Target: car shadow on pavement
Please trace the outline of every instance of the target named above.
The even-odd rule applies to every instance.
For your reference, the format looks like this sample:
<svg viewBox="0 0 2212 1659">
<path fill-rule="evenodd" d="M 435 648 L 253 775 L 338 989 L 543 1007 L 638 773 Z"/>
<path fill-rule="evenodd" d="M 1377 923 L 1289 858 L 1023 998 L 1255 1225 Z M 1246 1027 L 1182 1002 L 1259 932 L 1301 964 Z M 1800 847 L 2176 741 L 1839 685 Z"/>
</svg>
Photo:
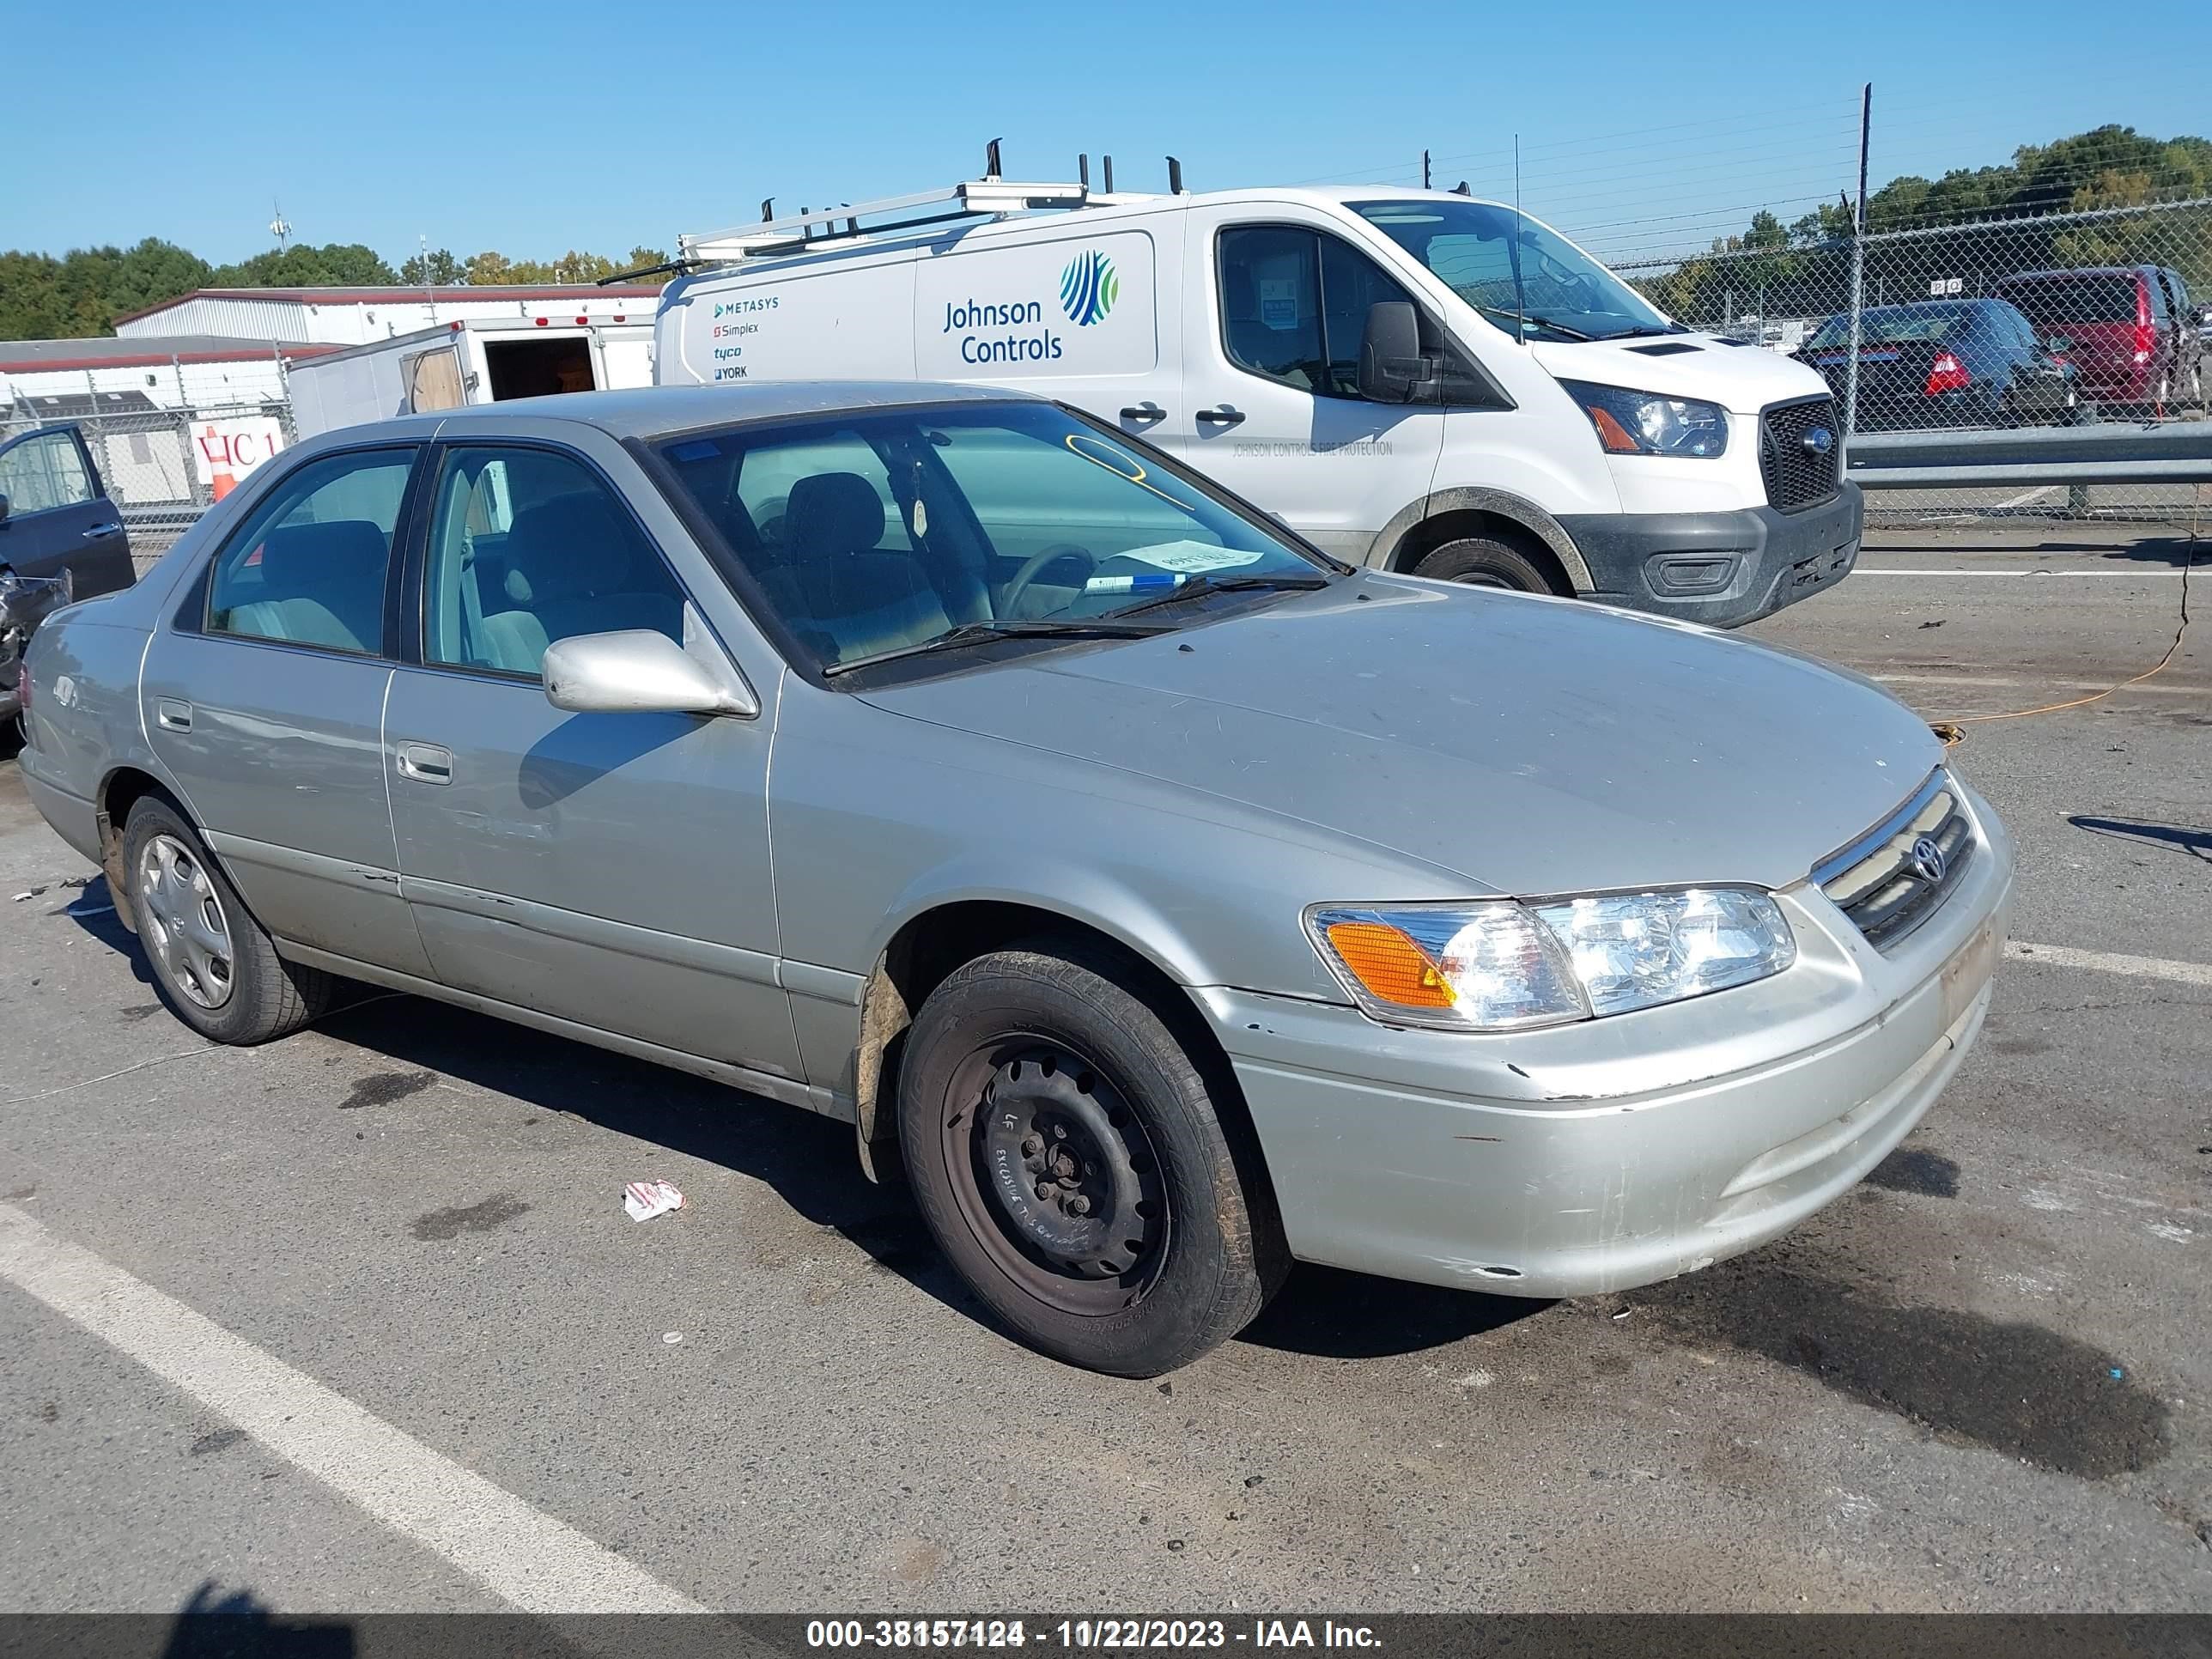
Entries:
<svg viewBox="0 0 2212 1659">
<path fill-rule="evenodd" d="M 1271 1304 L 1237 1339 L 1253 1346 L 1319 1358 L 1350 1359 L 1378 1358 L 1431 1350 L 1502 1328 L 1547 1310 L 1552 1301 L 1397 1281 L 1310 1264 L 1298 1264 Z"/>
<path fill-rule="evenodd" d="M 2212 830 L 2138 821 L 2078 815 L 2069 815 L 2065 822 L 2088 833 L 2131 842 L 2154 848 L 2172 848 L 2202 862 L 2212 863 Z"/>
</svg>

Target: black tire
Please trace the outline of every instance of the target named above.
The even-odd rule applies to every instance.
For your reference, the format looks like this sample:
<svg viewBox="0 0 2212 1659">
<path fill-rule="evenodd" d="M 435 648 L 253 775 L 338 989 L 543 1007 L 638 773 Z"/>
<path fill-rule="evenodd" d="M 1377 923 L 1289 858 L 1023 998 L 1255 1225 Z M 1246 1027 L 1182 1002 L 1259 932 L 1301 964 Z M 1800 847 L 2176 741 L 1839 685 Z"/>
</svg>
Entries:
<svg viewBox="0 0 2212 1659">
<path fill-rule="evenodd" d="M 1233 1335 L 1261 1311 L 1288 1267 L 1267 1194 L 1251 1201 L 1203 1070 L 1106 953 L 1042 941 L 983 956 L 955 970 L 927 1000 L 908 1035 L 900 1068 L 898 1121 L 907 1175 L 927 1225 L 963 1280 L 1018 1339 L 1065 1362 L 1109 1374 L 1149 1378 L 1190 1363 Z"/>
<path fill-rule="evenodd" d="M 191 825 L 167 801 L 149 794 L 133 804 L 123 837 L 123 866 L 140 943 L 160 997 L 173 1014 L 202 1036 L 228 1044 L 252 1045 L 287 1035 L 312 1021 L 328 1008 L 337 983 L 329 975 L 283 961 Z"/>
<path fill-rule="evenodd" d="M 1540 568 L 1525 553 L 1504 542 L 1487 537 L 1471 537 L 1451 541 L 1431 551 L 1415 566 L 1413 574 L 1421 577 L 1528 593 L 1552 594 L 1556 589 Z"/>
</svg>

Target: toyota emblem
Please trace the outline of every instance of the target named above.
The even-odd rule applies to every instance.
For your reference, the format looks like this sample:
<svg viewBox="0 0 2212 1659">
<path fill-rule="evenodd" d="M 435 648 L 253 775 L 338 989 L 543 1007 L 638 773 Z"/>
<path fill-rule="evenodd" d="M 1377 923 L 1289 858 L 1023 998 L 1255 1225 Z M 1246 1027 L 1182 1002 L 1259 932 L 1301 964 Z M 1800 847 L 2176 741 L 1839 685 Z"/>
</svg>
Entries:
<svg viewBox="0 0 2212 1659">
<path fill-rule="evenodd" d="M 1946 872 L 1946 861 L 1942 848 L 1933 837 L 1921 835 L 1911 843 L 1908 858 L 1908 870 L 1922 882 L 1933 885 L 1942 884 Z"/>
</svg>

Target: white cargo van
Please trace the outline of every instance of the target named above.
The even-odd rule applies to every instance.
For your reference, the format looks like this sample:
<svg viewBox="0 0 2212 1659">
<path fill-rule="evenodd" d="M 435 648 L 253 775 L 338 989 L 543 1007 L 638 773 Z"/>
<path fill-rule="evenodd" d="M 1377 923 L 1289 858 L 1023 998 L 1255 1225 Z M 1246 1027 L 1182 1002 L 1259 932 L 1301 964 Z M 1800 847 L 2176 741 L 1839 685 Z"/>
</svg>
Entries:
<svg viewBox="0 0 2212 1659">
<path fill-rule="evenodd" d="M 392 416 L 571 391 L 638 387 L 652 384 L 653 319 L 647 313 L 607 317 L 589 314 L 570 303 L 567 310 L 538 315 L 468 319 L 295 362 L 287 382 L 299 437 Z"/>
<path fill-rule="evenodd" d="M 664 384 L 907 378 L 1004 384 L 1050 396 L 1187 460 L 1343 559 L 1430 576 L 1586 597 L 1724 626 L 1753 619 L 1841 579 L 1856 560 L 1863 514 L 1858 489 L 1841 477 L 1840 427 L 1819 374 L 1777 354 L 1680 328 L 1573 243 L 1511 207 L 1454 194 L 1362 186 L 1136 196 L 986 178 L 939 191 L 684 238 L 684 256 L 702 269 L 665 289 L 657 322 L 657 378 Z"/>
</svg>

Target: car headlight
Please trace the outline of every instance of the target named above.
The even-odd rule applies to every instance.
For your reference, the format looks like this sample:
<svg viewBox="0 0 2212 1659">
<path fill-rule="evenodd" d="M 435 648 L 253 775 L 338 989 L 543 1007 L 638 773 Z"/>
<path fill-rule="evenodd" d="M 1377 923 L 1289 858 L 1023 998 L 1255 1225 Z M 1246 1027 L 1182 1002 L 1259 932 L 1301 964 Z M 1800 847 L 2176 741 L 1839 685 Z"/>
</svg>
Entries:
<svg viewBox="0 0 2212 1659">
<path fill-rule="evenodd" d="M 1795 939 L 1778 906 L 1765 892 L 1735 888 L 1694 888 L 1678 890 L 1594 896 L 1528 903 L 1499 900 L 1373 906 L 1316 905 L 1306 911 L 1306 928 L 1317 950 L 1364 1011 L 1385 1023 L 1462 1030 L 1503 1030 L 1559 1024 L 1631 1012 L 1754 981 L 1784 971 L 1796 960 Z"/>
<path fill-rule="evenodd" d="M 1728 439 L 1728 420 L 1722 407 L 1711 403 L 1579 381 L 1562 381 L 1563 386 L 1590 417 L 1603 448 L 1609 453 L 1714 458 L 1724 453 Z"/>
</svg>

